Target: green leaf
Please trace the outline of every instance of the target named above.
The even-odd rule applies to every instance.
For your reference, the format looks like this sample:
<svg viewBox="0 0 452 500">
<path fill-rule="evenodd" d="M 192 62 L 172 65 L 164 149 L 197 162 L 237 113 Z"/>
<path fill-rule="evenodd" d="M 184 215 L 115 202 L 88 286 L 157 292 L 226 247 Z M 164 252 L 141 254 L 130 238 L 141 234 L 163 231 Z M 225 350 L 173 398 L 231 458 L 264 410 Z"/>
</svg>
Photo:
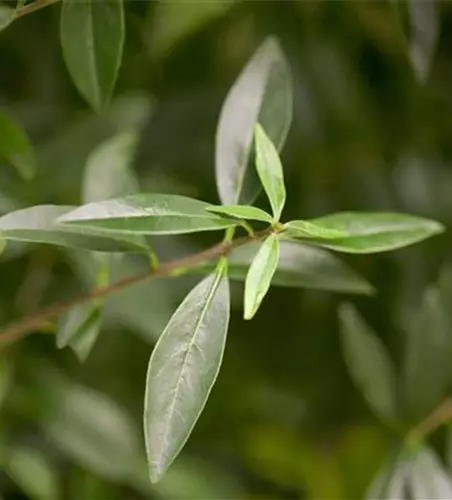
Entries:
<svg viewBox="0 0 452 500">
<path fill-rule="evenodd" d="M 255 220 L 270 223 L 274 222 L 273 221 L 272 217 L 264 211 L 256 207 L 245 205 L 225 205 L 221 206 L 211 206 L 206 209 L 207 211 L 239 219 L 251 220 Z"/>
<path fill-rule="evenodd" d="M 224 269 L 220 267 L 217 271 L 208 276 L 189 293 L 172 317 L 154 349 L 149 363 L 146 386 L 144 421 L 146 446 L 150 472 L 151 482 L 157 482 L 183 447 L 202 411 L 217 377 L 223 356 L 229 319 L 229 285 Z"/>
<path fill-rule="evenodd" d="M 283 168 L 277 150 L 260 124 L 256 124 L 255 129 L 256 161 L 256 166 L 259 177 L 270 202 L 275 220 L 279 220 L 286 200 L 286 194 L 283 173 Z"/>
<path fill-rule="evenodd" d="M 244 319 L 250 319 L 254 316 L 258 309 L 269 288 L 278 263 L 279 255 L 279 238 L 275 235 L 270 235 L 263 243 L 251 264 L 246 277 L 245 285 L 244 308 Z"/>
<path fill-rule="evenodd" d="M 306 221 L 316 226 L 316 231 L 333 230 L 345 233 L 347 235 L 341 238 L 335 237 L 330 240 L 326 238 L 310 239 L 309 243 L 345 253 L 374 253 L 397 249 L 419 242 L 433 235 L 443 232 L 444 228 L 440 223 L 427 219 L 405 214 L 379 212 L 381 213 L 342 212 Z"/>
<path fill-rule="evenodd" d="M 325 228 L 303 220 L 295 220 L 284 224 L 285 234 L 290 237 L 303 239 L 320 238 L 331 239 L 342 238 L 348 234 L 346 232 Z"/>
<path fill-rule="evenodd" d="M 271 284 L 277 286 L 307 288 L 337 292 L 364 294 L 369 295 L 374 293 L 374 288 L 369 283 L 329 252 L 321 249 L 305 245 L 295 241 L 280 241 L 280 252 L 278 264 Z M 260 248 L 260 243 L 253 242 L 234 249 L 228 256 L 228 274 L 231 279 L 244 281 L 250 265 Z M 215 264 L 211 263 L 206 263 L 190 270 L 190 272 L 197 274 L 211 272 Z"/>
<path fill-rule="evenodd" d="M 406 337 L 403 389 L 402 395 L 408 416 L 417 421 L 422 419 L 430 413 L 442 400 L 445 396 L 452 380 L 452 370 L 450 361 L 452 357 L 452 326 L 447 315 L 447 308 L 442 302 L 439 291 L 436 287 L 431 287 L 424 294 L 421 306 L 413 318 L 412 326 Z"/>
<path fill-rule="evenodd" d="M 149 52 L 155 57 L 159 57 L 164 55 L 179 43 L 187 38 L 193 33 L 225 14 L 229 8 L 236 4 L 236 0 L 216 0 L 213 2 L 200 1 L 180 2 L 168 2 L 164 0 L 158 3 L 152 13 L 147 32 L 149 32 L 147 39 L 149 47 Z"/>
<path fill-rule="evenodd" d="M 3 403 L 9 391 L 11 385 L 12 377 L 12 369 L 10 364 L 4 355 L 0 355 L 0 410 Z"/>
<path fill-rule="evenodd" d="M 5 5 L 0 5 L 0 32 L 8 27 L 16 18 L 16 10 Z"/>
<path fill-rule="evenodd" d="M 76 306 L 71 309 L 64 315 L 60 319 L 56 339 L 57 347 L 61 349 L 69 345 L 73 348 L 80 361 L 85 361 L 96 341 L 101 327 L 101 311 L 99 305 L 89 303 Z"/>
<path fill-rule="evenodd" d="M 12 479 L 31 500 L 56 500 L 60 497 L 58 493 L 59 487 L 59 479 L 57 471 L 43 454 L 38 450 L 23 446 L 16 447 L 11 450 L 6 469 L 8 474 Z"/>
<path fill-rule="evenodd" d="M 35 168 L 35 161 L 33 151 L 29 141 L 23 129 L 8 116 L 4 112 L 0 111 L 0 161 L 4 160 L 16 169 L 22 177 L 28 179 L 33 176 Z"/>
<path fill-rule="evenodd" d="M 122 0 L 110 0 L 105 2 L 94 0 L 64 0 L 62 5 L 60 32 L 63 54 L 67 68 L 75 85 L 81 94 L 96 111 L 100 110 L 111 98 L 121 63 L 125 34 L 125 24 Z"/>
<path fill-rule="evenodd" d="M 411 32 L 409 54 L 414 71 L 417 78 L 423 84 L 428 77 L 434 56 L 439 36 L 439 15 L 435 0 L 429 1 L 409 0 L 409 11 L 411 26 Z"/>
<path fill-rule="evenodd" d="M 60 218 L 60 222 L 64 222 L 68 226 L 78 226 L 89 227 L 109 233 L 156 234 L 175 234 L 214 230 L 218 230 L 237 225 L 237 221 L 228 220 L 213 214 L 209 214 L 205 209 L 211 205 L 204 202 L 178 195 L 156 194 L 139 194 L 116 199 L 92 203 L 80 207 Z"/>
<path fill-rule="evenodd" d="M 368 403 L 382 420 L 392 422 L 397 421 L 396 378 L 395 369 L 382 342 L 371 330 L 350 304 L 343 304 L 339 310 L 339 315 L 341 327 L 341 337 L 343 353 L 350 375 Z"/>
<path fill-rule="evenodd" d="M 393 457 L 385 464 L 372 481 L 365 496 L 366 500 L 402 500 L 406 498 L 406 484 L 408 473 L 409 462 L 406 458 L 404 450 L 394 458 Z"/>
<path fill-rule="evenodd" d="M 70 247 L 107 252 L 130 251 L 144 251 L 141 240 L 130 237 L 102 234 L 91 229 L 66 226 L 58 223 L 57 219 L 75 208 L 70 206 L 41 205 L 15 211 L 0 217 L 0 235 L 3 239 L 36 243 L 45 243 Z"/>
<path fill-rule="evenodd" d="M 435 452 L 426 447 L 418 452 L 412 461 L 407 480 L 408 484 L 409 498 L 413 500 L 438 499 L 448 499 L 452 498 L 452 481 L 450 476 L 441 463 Z"/>
<path fill-rule="evenodd" d="M 273 143 L 279 151 L 284 144 L 291 123 L 293 103 L 290 70 L 278 41 L 273 37 L 269 37 L 261 45 L 243 70 L 230 91 L 223 105 L 218 126 L 216 140 L 216 182 L 222 204 L 251 204 L 259 192 L 260 188 L 254 168 L 250 168 L 250 156 L 254 127 L 257 122 L 261 123 Z"/>
<path fill-rule="evenodd" d="M 131 194 L 138 192 L 138 184 L 136 179 L 132 173 L 130 167 L 137 144 L 138 140 L 137 134 L 130 132 L 118 134 L 105 141 L 92 152 L 87 161 L 85 169 L 83 184 L 83 199 L 84 203 L 94 202 Z"/>
</svg>

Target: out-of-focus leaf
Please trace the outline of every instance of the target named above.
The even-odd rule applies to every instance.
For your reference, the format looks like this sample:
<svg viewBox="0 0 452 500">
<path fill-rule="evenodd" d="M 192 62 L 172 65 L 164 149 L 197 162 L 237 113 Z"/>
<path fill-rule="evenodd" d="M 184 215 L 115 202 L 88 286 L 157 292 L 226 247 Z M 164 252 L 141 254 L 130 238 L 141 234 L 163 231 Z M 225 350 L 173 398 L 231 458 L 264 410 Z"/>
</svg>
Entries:
<svg viewBox="0 0 452 500">
<path fill-rule="evenodd" d="M 132 235 L 124 235 L 108 234 L 89 228 L 64 225 L 58 223 L 57 219 L 65 214 L 70 213 L 76 207 L 51 205 L 41 205 L 19 210 L 0 217 L 0 235 L 3 239 L 36 243 L 45 243 L 104 252 L 135 251 L 142 251 L 147 249 L 142 245 L 142 240 Z"/>
<path fill-rule="evenodd" d="M 96 0 L 64 0 L 61 15 L 61 24 L 60 28 L 62 49 L 66 65 L 73 81 L 80 93 L 89 103 L 93 109 L 98 110 L 108 102 L 113 92 L 121 62 L 125 35 L 125 24 L 122 0 L 110 0 L 102 3 Z"/>
<path fill-rule="evenodd" d="M 409 464 L 402 453 L 394 459 L 389 460 L 377 474 L 368 489 L 365 496 L 366 500 L 408 500 L 406 493 L 407 493 L 406 489 Z"/>
<path fill-rule="evenodd" d="M 0 256 L 1 256 L 5 248 L 6 244 L 6 240 L 0 238 Z"/>
<path fill-rule="evenodd" d="M 429 237 L 444 231 L 444 227 L 440 223 L 427 219 L 405 214 L 393 213 L 382 213 L 342 212 L 306 221 L 317 226 L 319 233 L 324 230 L 332 230 L 342 232 L 347 235 L 341 238 L 335 237 L 330 240 L 325 237 L 317 239 L 310 239 L 310 243 L 337 251 L 349 253 L 374 253 L 397 249 L 419 242 Z"/>
<path fill-rule="evenodd" d="M 35 169 L 35 160 L 33 151 L 30 143 L 23 129 L 8 116 L 0 110 L 0 161 L 3 160 L 7 162 L 15 168 L 23 178 L 31 178 Z"/>
<path fill-rule="evenodd" d="M 408 491 L 410 500 L 441 499 L 448 500 L 452 498 L 452 482 L 451 477 L 446 471 L 434 451 L 428 448 L 422 448 L 416 455 L 410 463 L 408 479 Z"/>
<path fill-rule="evenodd" d="M 437 6 L 435 0 L 428 1 L 418 0 L 409 0 L 409 10 L 411 25 L 411 31 L 409 53 L 415 74 L 418 80 L 423 83 L 428 77 L 434 56 L 439 35 L 439 16 Z"/>
<path fill-rule="evenodd" d="M 94 390 L 75 384 L 58 372 L 39 373 L 39 381 L 42 385 L 42 389 L 50 403 L 46 413 L 41 420 L 42 430 L 48 437 L 60 450 L 81 467 L 110 480 L 116 482 L 126 482 L 133 473 L 134 468 L 142 456 L 135 427 L 129 416 L 123 409 L 107 396 Z"/>
<path fill-rule="evenodd" d="M 12 370 L 10 364 L 4 356 L 0 356 L 0 409 L 3 402 L 7 395 L 10 388 L 12 375 Z"/>
<path fill-rule="evenodd" d="M 446 307 L 442 302 L 439 290 L 435 287 L 431 287 L 425 292 L 420 309 L 414 315 L 411 328 L 406 337 L 403 394 L 405 409 L 409 417 L 416 419 L 422 419 L 438 405 L 445 395 L 452 379 L 452 370 L 450 361 L 452 357 L 452 326 L 448 317 Z"/>
<path fill-rule="evenodd" d="M 286 193 L 283 174 L 283 168 L 277 151 L 275 147 L 260 124 L 257 124 L 255 128 L 256 162 L 256 168 L 260 179 L 271 205 L 274 218 L 279 221 L 286 199 Z"/>
<path fill-rule="evenodd" d="M 368 403 L 379 417 L 386 421 L 393 422 L 397 420 L 397 404 L 396 395 L 397 385 L 395 369 L 384 346 L 380 340 L 359 315 L 351 304 L 343 304 L 338 311 L 341 325 L 341 341 L 344 355 L 350 375 Z"/>
<path fill-rule="evenodd" d="M 176 45 L 204 26 L 224 15 L 236 2 L 236 0 L 217 0 L 213 2 L 200 1 L 180 2 L 168 2 L 164 0 L 158 3 L 148 23 L 148 28 L 149 34 L 146 34 L 150 54 L 157 57 L 164 55 Z"/>
<path fill-rule="evenodd" d="M 23 446 L 12 448 L 9 455 L 6 469 L 8 474 L 26 495 L 32 500 L 57 500 L 59 497 L 58 491 L 59 483 L 59 477 L 56 469 L 39 450 Z"/>
<path fill-rule="evenodd" d="M 101 311 L 98 304 L 88 303 L 73 307 L 64 315 L 60 317 L 59 325 L 56 339 L 57 347 L 62 348 L 70 345 L 77 355 L 80 361 L 84 361 L 89 354 L 97 339 L 101 325 Z"/>
<path fill-rule="evenodd" d="M 295 220 L 284 224 L 285 231 L 284 235 L 295 238 L 305 239 L 314 238 L 324 238 L 329 239 L 342 238 L 347 235 L 345 232 L 322 227 L 303 220 Z"/>
<path fill-rule="evenodd" d="M 99 146 L 94 151 L 89 157 L 86 164 L 83 185 L 83 194 L 82 196 L 84 203 L 89 203 L 132 194 L 138 191 L 138 183 L 130 170 L 130 166 L 137 143 L 138 138 L 136 134 L 131 132 L 125 132 L 117 135 L 105 141 Z"/>
<path fill-rule="evenodd" d="M 146 386 L 144 424 L 146 445 L 151 481 L 157 482 L 181 450 L 187 440 L 203 409 L 219 372 L 224 350 L 229 319 L 229 287 L 224 261 L 216 271 L 199 283 L 187 296 L 176 311 L 161 336 L 153 352 L 149 363 Z"/>
<path fill-rule="evenodd" d="M 280 251 L 278 265 L 272 280 L 272 284 L 278 286 L 307 288 L 337 292 L 365 294 L 369 295 L 374 293 L 374 288 L 363 278 L 329 252 L 318 248 L 312 247 L 293 241 L 284 241 L 280 241 Z M 245 281 L 249 267 L 260 247 L 260 243 L 251 243 L 237 248 L 230 253 L 228 257 L 229 264 L 228 269 L 228 274 L 231 279 Z M 194 273 L 210 273 L 214 265 L 208 263 L 190 270 Z"/>
<path fill-rule="evenodd" d="M 277 40 L 271 36 L 263 42 L 241 73 L 228 95 L 222 108 L 216 138 L 216 177 L 218 190 L 222 204 L 251 203 L 259 191 L 260 187 L 253 168 L 249 168 L 249 163 L 254 127 L 258 121 L 262 125 L 277 150 L 281 150 L 286 138 L 292 118 L 292 92 L 290 70 Z"/>
<path fill-rule="evenodd" d="M 245 205 L 227 205 L 223 206 L 212 206 L 205 209 L 210 212 L 231 217 L 240 219 L 257 220 L 263 222 L 271 223 L 273 220 L 269 214 L 262 210 L 256 207 Z"/>
<path fill-rule="evenodd" d="M 0 5 L 0 32 L 9 26 L 16 18 L 16 14 L 15 9 L 12 8 L 5 5 Z"/>
<path fill-rule="evenodd" d="M 132 234 L 175 234 L 224 229 L 236 225 L 237 221 L 229 220 L 210 213 L 205 210 L 210 205 L 199 200 L 177 195 L 157 194 L 139 194 L 117 199 L 91 203 L 77 208 L 61 217 L 59 221 L 70 227 L 74 226 L 92 228 L 106 233 L 119 234 L 127 233 Z"/>
<path fill-rule="evenodd" d="M 264 241 L 256 255 L 253 259 L 246 277 L 245 285 L 244 306 L 244 319 L 250 319 L 254 316 L 258 309 L 269 288 L 279 260 L 279 240 L 277 236 L 272 234 Z"/>
</svg>

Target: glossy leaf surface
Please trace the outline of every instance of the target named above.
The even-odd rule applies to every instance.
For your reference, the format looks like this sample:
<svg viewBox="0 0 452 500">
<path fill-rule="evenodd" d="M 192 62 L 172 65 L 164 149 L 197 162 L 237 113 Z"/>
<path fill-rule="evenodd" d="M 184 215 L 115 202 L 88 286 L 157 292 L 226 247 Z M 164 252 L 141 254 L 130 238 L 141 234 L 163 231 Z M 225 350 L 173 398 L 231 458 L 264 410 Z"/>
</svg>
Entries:
<svg viewBox="0 0 452 500">
<path fill-rule="evenodd" d="M 245 285 L 244 308 L 244 319 L 251 319 L 255 314 L 268 291 L 279 260 L 279 238 L 275 235 L 270 235 L 262 244 L 256 255 L 253 259 L 246 277 Z"/>
<path fill-rule="evenodd" d="M 240 219 L 251 220 L 255 220 L 263 222 L 271 223 L 273 219 L 269 214 L 262 210 L 258 208 L 253 206 L 243 205 L 227 205 L 223 206 L 213 206 L 206 209 L 210 212 L 231 217 Z"/>
<path fill-rule="evenodd" d="M 266 131 L 272 143 L 280 150 L 285 142 L 292 118 L 292 92 L 290 71 L 278 41 L 270 36 L 261 45 L 241 73 L 229 93 L 222 108 L 216 138 L 216 174 L 217 186 L 222 204 L 251 203 L 261 189 L 254 170 L 249 163 L 255 123 L 260 122 Z"/>
<path fill-rule="evenodd" d="M 149 363 L 146 387 L 144 423 L 146 445 L 151 479 L 154 483 L 159 480 L 184 445 L 203 409 L 218 374 L 224 350 L 229 319 L 229 284 L 222 268 L 204 279 L 189 293 L 174 314 L 161 336 L 153 352 Z"/>
<path fill-rule="evenodd" d="M 122 0 L 111 0 L 103 2 L 95 0 L 64 0 L 61 15 L 61 24 L 60 28 L 62 49 L 67 68 L 72 79 L 79 92 L 89 103 L 93 109 L 98 110 L 106 104 L 112 95 L 121 62 L 125 35 L 125 24 Z"/>
<path fill-rule="evenodd" d="M 60 218 L 61 222 L 69 225 L 90 227 L 107 232 L 141 234 L 173 234 L 224 229 L 236 225 L 238 221 L 231 221 L 207 212 L 208 203 L 178 195 L 154 194 L 139 194 L 117 199 L 91 203 L 80 207 Z"/>
</svg>

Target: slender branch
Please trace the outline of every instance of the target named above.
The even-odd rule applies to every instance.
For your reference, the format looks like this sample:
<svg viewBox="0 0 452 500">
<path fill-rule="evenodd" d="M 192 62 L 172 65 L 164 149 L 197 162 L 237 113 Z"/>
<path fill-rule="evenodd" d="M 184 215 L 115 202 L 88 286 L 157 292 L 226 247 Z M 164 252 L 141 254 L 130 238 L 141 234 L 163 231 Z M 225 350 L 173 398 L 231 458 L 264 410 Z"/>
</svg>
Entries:
<svg viewBox="0 0 452 500">
<path fill-rule="evenodd" d="M 452 397 L 445 400 L 416 427 L 408 434 L 408 440 L 412 439 L 414 441 L 421 440 L 433 432 L 443 424 L 452 419 Z"/>
<path fill-rule="evenodd" d="M 272 231 L 267 229 L 256 234 L 252 237 L 238 238 L 232 241 L 225 240 L 202 252 L 183 258 L 164 263 L 141 274 L 130 276 L 111 285 L 94 289 L 88 293 L 75 298 L 60 302 L 43 309 L 35 314 L 26 317 L 9 325 L 0 332 L 0 350 L 7 346 L 20 340 L 40 328 L 50 320 L 60 315 L 75 306 L 94 300 L 102 298 L 144 281 L 160 277 L 168 277 L 180 274 L 185 270 L 195 267 L 207 261 L 226 255 L 233 249 L 255 240 L 260 240 Z"/>
<path fill-rule="evenodd" d="M 18 8 L 16 11 L 16 17 L 19 18 L 41 9 L 47 7 L 60 1 L 61 0 L 35 0 L 34 2 Z"/>
</svg>

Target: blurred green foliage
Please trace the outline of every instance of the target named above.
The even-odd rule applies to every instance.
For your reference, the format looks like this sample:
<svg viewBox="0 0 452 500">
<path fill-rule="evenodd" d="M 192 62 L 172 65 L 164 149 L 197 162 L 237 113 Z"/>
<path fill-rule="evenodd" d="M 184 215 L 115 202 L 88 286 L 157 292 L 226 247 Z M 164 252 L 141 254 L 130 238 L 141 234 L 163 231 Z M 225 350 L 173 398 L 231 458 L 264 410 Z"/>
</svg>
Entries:
<svg viewBox="0 0 452 500">
<path fill-rule="evenodd" d="M 286 216 L 297 220 L 341 210 L 397 210 L 433 218 L 452 226 L 452 180 L 450 134 L 452 122 L 452 35 L 452 3 L 436 1 L 437 15 L 413 16 L 412 2 L 278 1 L 142 1 L 125 3 L 126 44 L 113 101 L 95 115 L 77 92 L 65 67 L 58 37 L 60 8 L 58 4 L 22 17 L 0 32 L 0 110 L 25 127 L 36 155 L 3 162 L 8 153 L 0 149 L 0 209 L 2 213 L 36 204 L 82 204 L 84 170 L 91 153 L 103 141 L 138 126 L 141 138 L 133 166 L 142 191 L 178 193 L 217 203 L 214 169 L 215 131 L 221 105 L 233 81 L 263 38 L 273 33 L 279 37 L 293 72 L 295 101 L 294 120 L 283 155 L 288 196 Z M 242 285 L 232 286 L 233 307 L 228 341 L 221 373 L 207 406 L 184 451 L 160 483 L 149 485 L 141 428 L 146 365 L 153 345 L 179 302 L 196 281 L 192 276 L 141 284 L 107 299 L 99 340 L 89 358 L 82 365 L 71 350 L 55 350 L 53 336 L 40 332 L 0 352 L 0 494 L 6 499 L 222 499 L 361 498 L 393 452 L 395 435 L 372 414 L 348 373 L 340 347 L 337 308 L 342 300 L 352 301 L 388 351 L 398 374 L 403 373 L 407 339 L 426 288 L 439 279 L 446 302 L 452 300 L 451 276 L 447 273 L 452 237 L 449 233 L 411 248 L 381 255 L 346 257 L 345 261 L 369 280 L 379 292 L 374 297 L 356 298 L 317 291 L 273 288 L 252 323 L 242 321 Z M 0 320 L 2 325 L 94 286 L 97 264 L 86 252 L 10 243 L 1 257 Z M 168 259 L 189 254 L 214 241 L 211 235 L 153 238 L 158 254 Z M 147 269 L 145 260 L 127 256 L 114 264 L 112 280 Z M 437 326 L 438 314 L 434 312 L 423 333 Z M 426 450 L 414 464 L 427 460 L 429 468 L 434 461 Z M 0 27 L 7 24 L 5 4 L 0 11 Z M 442 451 L 441 431 L 432 444 Z M 421 26 L 411 24 L 412 19 L 421 19 Z M 439 391 L 446 395 L 450 382 Z M 257 205 L 266 206 L 262 194 Z"/>
</svg>

